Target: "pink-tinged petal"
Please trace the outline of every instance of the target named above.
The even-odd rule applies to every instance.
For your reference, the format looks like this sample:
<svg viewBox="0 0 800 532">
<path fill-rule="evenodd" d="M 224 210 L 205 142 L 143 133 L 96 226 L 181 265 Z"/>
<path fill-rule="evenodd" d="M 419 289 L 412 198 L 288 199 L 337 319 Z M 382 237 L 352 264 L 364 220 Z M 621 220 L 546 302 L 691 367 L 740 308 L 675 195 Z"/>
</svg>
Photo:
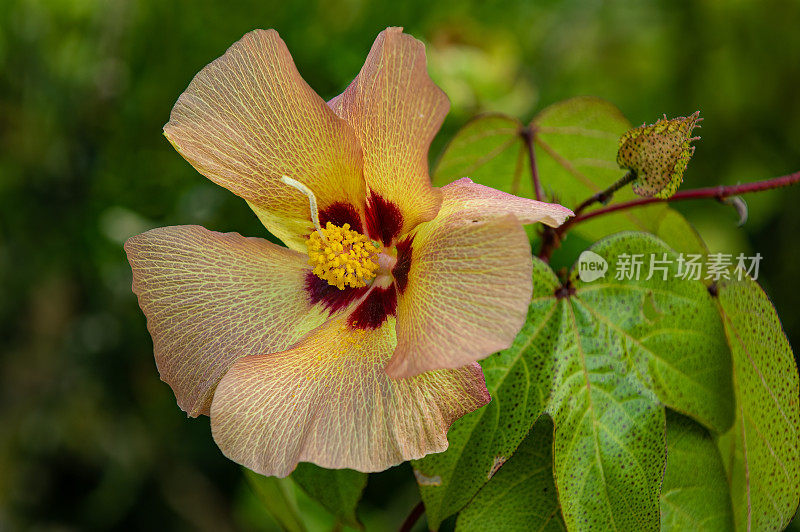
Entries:
<svg viewBox="0 0 800 532">
<path fill-rule="evenodd" d="M 329 102 L 330 106 L 353 127 L 361 143 L 364 157 L 364 173 L 371 196 L 368 201 L 368 219 L 373 218 L 376 223 L 368 224 L 371 236 L 389 245 L 392 239 L 408 231 L 419 223 L 433 219 L 438 211 L 441 201 L 441 193 L 431 186 L 428 171 L 428 152 L 431 142 L 449 109 L 449 102 L 445 94 L 430 80 L 427 71 L 424 45 L 409 35 L 402 33 L 402 28 L 389 28 L 378 35 L 358 76 L 344 92 Z"/>
<path fill-rule="evenodd" d="M 440 215 L 432 221 L 419 226 L 411 236 L 399 242 L 397 262 L 393 271 L 398 291 L 397 326 L 398 345 L 386 371 L 391 377 L 408 377 L 434 369 L 458 367 L 483 358 L 510 345 L 524 322 L 532 291 L 531 271 L 532 261 L 528 239 L 518 219 L 512 214 L 500 214 L 480 208 L 456 209 L 465 201 L 459 187 L 443 187 L 444 200 Z"/>
<path fill-rule="evenodd" d="M 558 227 L 569 217 L 575 215 L 571 210 L 558 204 L 548 203 L 519 197 L 482 185 L 475 183 L 470 179 L 465 177 L 446 185 L 442 191 L 447 193 L 448 200 L 447 205 L 441 208 L 448 210 L 441 215 L 445 215 L 460 210 L 479 210 L 500 215 L 507 213 L 515 215 L 522 224 L 528 224 L 539 222 L 552 227 Z"/>
<path fill-rule="evenodd" d="M 305 289 L 308 270 L 304 255 L 260 239 L 243 237 L 235 233 L 216 233 L 197 226 L 175 226 L 155 229 L 129 239 L 125 247 L 133 272 L 133 290 L 145 315 L 154 344 L 155 358 L 162 379 L 173 389 L 180 407 L 192 416 L 208 413 L 216 385 L 236 359 L 246 354 L 283 350 L 300 339 L 304 334 L 323 323 L 327 316 L 320 304 L 314 305 Z"/>
<path fill-rule="evenodd" d="M 284 43 L 274 30 L 254 30 L 230 47 L 226 53 L 199 72 L 174 106 L 169 121 L 164 127 L 164 133 L 180 154 L 205 176 L 247 200 L 267 228 L 293 249 L 304 250 L 303 240 L 312 229 L 308 199 L 303 193 L 281 181 L 283 175 L 307 185 L 316 195 L 321 212 L 337 203 L 354 211 L 360 225 L 365 197 L 360 145 L 354 133 L 301 78 Z"/>
<path fill-rule="evenodd" d="M 383 370 L 396 343 L 393 316 L 380 327 L 372 330 L 355 330 L 348 326 L 345 312 L 311 333 L 297 345 L 284 352 L 243 357 L 234 364 L 217 387 L 211 409 L 212 434 L 223 453 L 231 459 L 261 474 L 285 477 L 301 462 L 312 462 L 327 468 L 349 468 L 366 472 L 380 471 L 404 461 L 447 449 L 447 430 L 455 419 L 487 403 L 489 399 L 480 367 L 476 364 L 452 370 L 437 371 L 406 379 L 390 379 Z"/>
</svg>

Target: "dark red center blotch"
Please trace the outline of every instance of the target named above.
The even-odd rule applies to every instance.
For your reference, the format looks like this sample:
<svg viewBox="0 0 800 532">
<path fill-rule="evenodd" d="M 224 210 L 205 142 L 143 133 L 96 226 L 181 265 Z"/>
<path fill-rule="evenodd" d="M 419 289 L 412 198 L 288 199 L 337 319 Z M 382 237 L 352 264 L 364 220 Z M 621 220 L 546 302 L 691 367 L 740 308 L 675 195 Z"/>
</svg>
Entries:
<svg viewBox="0 0 800 532">
<path fill-rule="evenodd" d="M 386 288 L 376 288 L 372 290 L 365 300 L 360 303 L 348 318 L 348 324 L 352 327 L 358 329 L 376 329 L 382 325 L 389 315 L 396 315 L 397 303 L 397 294 L 393 285 Z"/>
<path fill-rule="evenodd" d="M 403 294 L 406 288 L 412 261 L 412 251 L 413 235 L 397 243 L 397 262 L 392 270 L 392 274 L 395 280 L 399 293 Z"/>
<path fill-rule="evenodd" d="M 359 233 L 363 234 L 363 229 L 361 219 L 357 210 L 353 205 L 343 202 L 335 202 L 319 212 L 319 218 L 321 226 L 325 227 L 328 221 L 339 227 L 343 227 L 345 223 L 349 224 L 351 229 Z"/>
<path fill-rule="evenodd" d="M 308 271 L 305 280 L 305 287 L 309 297 L 311 304 L 322 303 L 323 307 L 331 314 L 341 309 L 346 307 L 364 295 L 369 288 L 368 286 L 356 288 L 346 287 L 341 290 L 327 281 L 315 275 L 312 271 Z"/>
<path fill-rule="evenodd" d="M 392 202 L 385 199 L 372 191 L 367 201 L 366 208 L 366 221 L 368 234 L 372 239 L 381 241 L 386 247 L 390 246 L 393 240 L 399 236 L 403 225 L 403 216 L 398 206 Z"/>
</svg>

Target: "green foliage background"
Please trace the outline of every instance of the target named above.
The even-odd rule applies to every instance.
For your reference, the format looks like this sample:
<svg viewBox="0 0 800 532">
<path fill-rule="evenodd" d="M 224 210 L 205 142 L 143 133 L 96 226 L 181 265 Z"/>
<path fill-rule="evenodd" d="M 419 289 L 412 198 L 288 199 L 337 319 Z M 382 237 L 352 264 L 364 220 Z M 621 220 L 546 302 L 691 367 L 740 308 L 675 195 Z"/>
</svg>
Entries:
<svg viewBox="0 0 800 532">
<path fill-rule="evenodd" d="M 548 1 L 368 2 L 364 1 L 238 2 L 131 0 L 4 0 L 0 8 L 0 527 L 256 530 L 273 528 L 236 465 L 223 458 L 213 443 L 206 419 L 186 420 L 168 387 L 158 379 L 144 322 L 130 289 L 130 273 L 121 245 L 128 236 L 159 225 L 198 223 L 215 230 L 263 236 L 263 228 L 241 200 L 204 179 L 177 155 L 160 133 L 171 107 L 194 74 L 250 29 L 274 27 L 283 35 L 305 79 L 326 99 L 338 94 L 357 73 L 376 34 L 387 25 L 399 25 L 428 43 L 430 72 L 451 98 L 453 108 L 431 152 L 433 156 L 466 120 L 480 111 L 501 111 L 527 121 L 545 105 L 586 93 L 613 101 L 634 124 L 700 110 L 705 119 L 698 148 L 686 174 L 684 187 L 750 181 L 800 170 L 800 34 L 796 30 L 800 4 L 788 1 Z M 738 230 L 733 209 L 710 202 L 678 205 L 714 251 L 763 254 L 760 282 L 775 304 L 792 345 L 799 343 L 800 188 L 749 196 L 750 221 Z M 419 498 L 408 464 L 370 477 L 360 515 L 366 527 L 395 527 Z M 318 527 L 330 526 L 323 510 L 298 491 L 287 494 Z"/>
</svg>

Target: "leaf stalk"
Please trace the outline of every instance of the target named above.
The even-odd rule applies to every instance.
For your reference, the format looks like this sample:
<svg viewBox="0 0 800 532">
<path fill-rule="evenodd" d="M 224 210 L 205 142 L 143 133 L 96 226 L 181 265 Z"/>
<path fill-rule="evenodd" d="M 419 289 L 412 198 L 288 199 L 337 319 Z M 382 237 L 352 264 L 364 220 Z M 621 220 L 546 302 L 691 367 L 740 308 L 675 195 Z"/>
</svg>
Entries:
<svg viewBox="0 0 800 532">
<path fill-rule="evenodd" d="M 535 156 L 534 143 L 534 139 L 535 133 L 531 125 L 523 127 L 520 131 L 520 135 L 526 144 L 531 171 L 532 183 L 536 201 L 543 201 L 544 193 L 538 173 Z"/>
<path fill-rule="evenodd" d="M 419 519 L 425 512 L 425 508 L 424 504 L 421 500 L 411 511 L 402 524 L 399 530 L 401 532 L 410 532 L 413 528 L 416 523 Z"/>
</svg>

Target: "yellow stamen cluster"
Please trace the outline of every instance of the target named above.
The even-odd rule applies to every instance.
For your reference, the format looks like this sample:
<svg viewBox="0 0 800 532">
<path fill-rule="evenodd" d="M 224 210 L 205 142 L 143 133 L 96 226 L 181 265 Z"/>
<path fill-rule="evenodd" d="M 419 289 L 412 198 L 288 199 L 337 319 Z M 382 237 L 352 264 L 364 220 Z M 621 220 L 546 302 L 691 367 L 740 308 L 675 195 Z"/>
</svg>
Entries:
<svg viewBox="0 0 800 532">
<path fill-rule="evenodd" d="M 339 289 L 344 289 L 345 285 L 356 288 L 366 286 L 366 282 L 375 278 L 378 267 L 375 259 L 379 246 L 365 236 L 351 229 L 347 223 L 340 227 L 328 222 L 325 227 L 311 233 L 306 243 L 309 257 L 309 265 L 313 267 L 313 273 Z"/>
</svg>

